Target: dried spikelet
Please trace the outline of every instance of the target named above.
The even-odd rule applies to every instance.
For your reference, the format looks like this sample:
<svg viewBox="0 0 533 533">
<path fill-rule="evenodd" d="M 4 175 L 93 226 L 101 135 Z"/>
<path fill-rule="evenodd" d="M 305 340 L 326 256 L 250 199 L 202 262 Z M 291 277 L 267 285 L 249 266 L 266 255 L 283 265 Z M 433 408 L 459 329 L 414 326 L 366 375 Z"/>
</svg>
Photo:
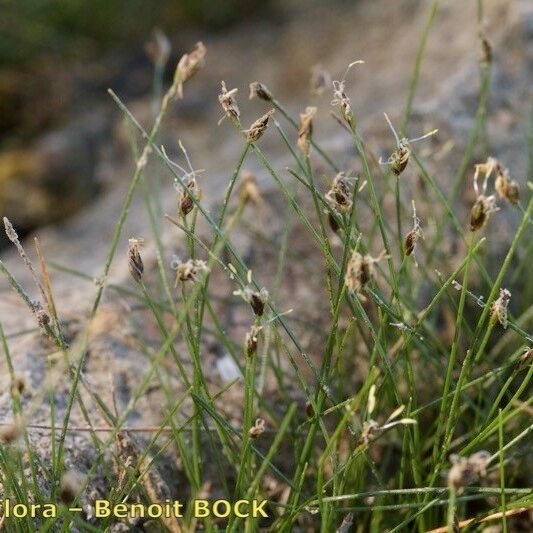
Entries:
<svg viewBox="0 0 533 533">
<path fill-rule="evenodd" d="M 257 81 L 250 83 L 249 87 L 250 89 L 249 98 L 250 100 L 256 97 L 269 102 L 273 100 L 273 96 L 266 85 Z"/>
<path fill-rule="evenodd" d="M 176 273 L 175 287 L 180 282 L 190 281 L 195 282 L 199 280 L 202 275 L 209 271 L 205 261 L 196 259 L 190 259 L 184 262 L 180 261 L 178 257 L 174 256 L 171 263 L 171 267 Z"/>
<path fill-rule="evenodd" d="M 232 293 L 237 296 L 241 296 L 246 302 L 250 304 L 255 315 L 259 317 L 263 315 L 265 306 L 269 298 L 269 294 L 267 290 L 263 288 L 259 291 L 253 289 L 249 287 L 245 287 L 244 289 L 240 289 Z"/>
<path fill-rule="evenodd" d="M 516 205 L 519 201 L 520 192 L 518 183 L 514 180 L 510 180 L 508 169 L 498 162 L 495 168 L 496 172 L 495 189 L 500 198 L 504 199 L 514 205 Z"/>
<path fill-rule="evenodd" d="M 131 276 L 133 277 L 135 281 L 140 282 L 144 271 L 144 267 L 142 259 L 140 253 L 140 249 L 144 243 L 144 239 L 131 238 L 128 242 L 129 242 L 128 251 L 128 265 Z"/>
<path fill-rule="evenodd" d="M 152 37 L 145 46 L 145 50 L 148 56 L 155 65 L 160 67 L 164 66 L 167 62 L 170 54 L 171 46 L 168 38 L 162 30 L 155 28 L 152 33 Z"/>
<path fill-rule="evenodd" d="M 349 186 L 349 182 L 344 172 L 339 172 L 333 180 L 330 190 L 326 193 L 325 197 L 332 206 L 335 209 L 345 213 L 350 211 L 352 207 L 352 198 L 353 196 Z"/>
<path fill-rule="evenodd" d="M 416 207 L 415 202 L 416 201 L 412 200 L 413 214 L 413 228 L 407 235 L 404 242 L 404 248 L 406 256 L 414 255 L 416 244 L 419 238 L 424 238 L 424 236 L 420 224 L 420 220 L 416 213 Z M 416 258 L 415 263 L 416 265 Z"/>
<path fill-rule="evenodd" d="M 267 128 L 268 122 L 271 116 L 274 114 L 275 110 L 271 109 L 261 117 L 254 122 L 252 124 L 248 130 L 245 130 L 246 134 L 246 139 L 249 144 L 256 142 L 263 135 Z"/>
<path fill-rule="evenodd" d="M 17 417 L 12 423 L 0 427 L 0 443 L 9 445 L 14 443 L 21 436 L 23 429 L 23 424 L 21 419 Z"/>
<path fill-rule="evenodd" d="M 180 183 L 176 180 L 174 186 L 178 193 L 178 211 L 180 216 L 185 217 L 192 211 L 195 205 L 193 198 L 199 201 L 201 198 L 202 193 L 200 188 L 198 187 L 194 173 L 188 175 L 186 187 L 182 187 Z"/>
<path fill-rule="evenodd" d="M 59 494 L 61 501 L 67 505 L 71 504 L 82 490 L 84 482 L 84 476 L 79 472 L 69 470 L 64 473 L 60 481 Z"/>
<path fill-rule="evenodd" d="M 250 439 L 254 440 L 258 438 L 265 430 L 265 423 L 264 419 L 260 418 L 256 419 L 255 423 L 250 429 L 248 433 Z"/>
<path fill-rule="evenodd" d="M 256 176 L 252 173 L 247 171 L 243 175 L 239 189 L 241 202 L 245 204 L 251 203 L 255 206 L 259 206 L 262 202 L 262 198 L 261 193 L 257 184 L 257 180 Z"/>
<path fill-rule="evenodd" d="M 361 60 L 357 60 L 349 64 L 342 78 L 342 81 L 333 81 L 333 91 L 334 97 L 331 103 L 331 105 L 339 107 L 343 118 L 349 126 L 350 130 L 354 130 L 356 125 L 355 115 L 354 114 L 351 107 L 350 101 L 345 92 L 346 77 L 351 68 L 356 65 L 365 63 Z"/>
<path fill-rule="evenodd" d="M 499 297 L 492 304 L 490 311 L 490 316 L 495 316 L 505 330 L 508 324 L 507 317 L 507 310 L 511 295 L 510 291 L 506 289 L 500 289 Z"/>
<path fill-rule="evenodd" d="M 333 81 L 334 97 L 331 103 L 331 105 L 340 107 L 341 112 L 342 116 L 352 131 L 355 127 L 355 117 L 352 111 L 350 101 L 345 92 L 345 81 Z"/>
<path fill-rule="evenodd" d="M 372 420 L 368 420 L 363 423 L 362 433 L 361 434 L 357 441 L 357 445 L 368 445 L 370 442 L 373 436 L 379 429 L 379 425 L 376 421 Z"/>
<path fill-rule="evenodd" d="M 480 63 L 485 64 L 491 64 L 493 57 L 493 53 L 492 46 L 486 35 L 484 31 L 479 31 L 479 35 L 481 46 L 481 54 Z"/>
<path fill-rule="evenodd" d="M 398 177 L 405 169 L 409 161 L 411 151 L 409 147 L 410 144 L 427 138 L 435 134 L 438 130 L 434 130 L 414 139 L 409 139 L 405 138 L 400 139 L 387 114 L 384 113 L 385 118 L 395 138 L 397 146 L 395 150 L 385 162 L 380 157 L 379 164 L 388 165 L 391 171 Z"/>
<path fill-rule="evenodd" d="M 450 460 L 452 464 L 448 474 L 448 485 L 458 491 L 462 491 L 463 488 L 479 477 L 486 477 L 486 470 L 490 460 L 491 454 L 486 451 L 480 451 L 473 454 L 469 457 L 461 457 L 457 455 L 450 456 Z"/>
<path fill-rule="evenodd" d="M 245 341 L 245 354 L 249 357 L 256 353 L 258 344 L 258 337 L 262 327 L 256 325 L 252 325 L 250 329 L 246 334 Z"/>
<path fill-rule="evenodd" d="M 312 95 L 317 96 L 321 96 L 325 92 L 326 88 L 330 87 L 331 83 L 331 77 L 328 71 L 324 70 L 320 65 L 316 65 L 311 69 L 310 86 L 310 91 Z"/>
<path fill-rule="evenodd" d="M 470 219 L 470 227 L 471 231 L 476 231 L 484 227 L 488 220 L 491 214 L 499 210 L 496 204 L 496 199 L 494 195 L 487 196 L 486 192 L 489 179 L 494 169 L 498 166 L 498 162 L 493 158 L 488 158 L 486 163 L 476 165 L 473 181 L 473 185 L 477 198 L 471 210 Z M 479 191 L 478 184 L 479 174 L 484 174 L 484 178 L 481 191 Z"/>
<path fill-rule="evenodd" d="M 359 294 L 375 276 L 375 264 L 388 257 L 383 251 L 377 258 L 375 258 L 369 255 L 362 255 L 356 250 L 354 250 L 347 266 L 345 277 L 345 284 L 349 291 L 354 293 Z"/>
<path fill-rule="evenodd" d="M 315 417 L 314 416 L 314 409 L 311 402 L 307 400 L 305 408 L 306 414 L 309 418 Z"/>
<path fill-rule="evenodd" d="M 230 119 L 234 125 L 239 125 L 240 110 L 239 110 L 235 96 L 239 90 L 236 88 L 234 88 L 229 91 L 227 90 L 226 85 L 223 80 L 221 83 L 221 91 L 218 97 L 219 102 L 224 112 L 224 116 L 219 120 L 219 125 L 226 117 Z"/>
<path fill-rule="evenodd" d="M 10 385 L 10 391 L 13 396 L 21 396 L 26 388 L 26 380 L 23 374 L 15 374 L 12 379 Z"/>
<path fill-rule="evenodd" d="M 183 98 L 183 84 L 191 78 L 204 66 L 205 62 L 206 48 L 201 41 L 195 44 L 195 48 L 192 52 L 183 55 L 176 68 L 174 78 L 174 85 L 177 98 Z"/>
<path fill-rule="evenodd" d="M 313 131 L 313 125 L 312 121 L 317 111 L 317 107 L 307 107 L 304 113 L 300 114 L 300 123 L 298 133 L 298 139 L 297 143 L 298 147 L 307 158 L 310 153 L 312 133 Z"/>
</svg>

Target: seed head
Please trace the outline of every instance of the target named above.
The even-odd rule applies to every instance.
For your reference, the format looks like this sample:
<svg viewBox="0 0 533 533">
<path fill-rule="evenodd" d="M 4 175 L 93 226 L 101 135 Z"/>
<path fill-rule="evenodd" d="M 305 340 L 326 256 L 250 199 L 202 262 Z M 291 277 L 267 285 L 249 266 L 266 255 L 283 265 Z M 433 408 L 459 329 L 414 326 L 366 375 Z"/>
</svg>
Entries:
<svg viewBox="0 0 533 533">
<path fill-rule="evenodd" d="M 195 282 L 199 280 L 202 274 L 208 272 L 208 268 L 205 261 L 196 259 L 190 259 L 184 262 L 180 261 L 175 255 L 171 263 L 171 268 L 175 270 L 176 276 L 175 287 L 180 282 L 190 281 Z"/>
<path fill-rule="evenodd" d="M 256 81 L 249 84 L 250 91 L 249 98 L 250 100 L 256 97 L 269 102 L 273 100 L 273 96 L 266 85 L 257 81 Z"/>
<path fill-rule="evenodd" d="M 375 258 L 369 255 L 362 255 L 356 250 L 354 250 L 348 263 L 345 278 L 345 284 L 349 291 L 360 295 L 360 293 L 375 276 L 375 264 L 388 257 L 383 251 L 377 258 Z"/>
<path fill-rule="evenodd" d="M 11 394 L 14 396 L 21 396 L 26 388 L 26 382 L 25 378 L 23 374 L 15 374 L 11 382 L 10 386 Z"/>
<path fill-rule="evenodd" d="M 257 352 L 258 340 L 259 333 L 263 327 L 255 325 L 252 325 L 251 329 L 246 333 L 245 342 L 245 352 L 248 357 L 250 357 Z"/>
<path fill-rule="evenodd" d="M 510 291 L 506 289 L 500 289 L 500 293 L 498 299 L 494 301 L 491 307 L 490 314 L 491 316 L 495 316 L 505 330 L 507 327 L 507 310 L 511 295 Z"/>
<path fill-rule="evenodd" d="M 487 196 L 486 193 L 488 182 L 492 173 L 499 164 L 496 159 L 489 157 L 485 163 L 476 165 L 473 181 L 474 190 L 477 196 L 476 200 L 471 210 L 470 221 L 470 227 L 471 231 L 476 231 L 484 227 L 488 220 L 491 214 L 499 210 L 496 204 L 496 199 L 494 195 Z M 480 174 L 484 175 L 482 187 L 480 192 L 478 185 L 478 179 Z"/>
<path fill-rule="evenodd" d="M 416 213 L 416 206 L 414 200 L 412 200 L 413 214 L 413 228 L 407 235 L 404 242 L 404 248 L 406 256 L 414 255 L 416 244 L 419 238 L 424 238 L 424 236 L 420 224 L 420 220 Z M 415 263 L 416 265 L 416 258 Z"/>
<path fill-rule="evenodd" d="M 9 445 L 14 443 L 19 438 L 22 433 L 23 428 L 23 424 L 21 419 L 17 417 L 13 422 L 8 425 L 2 426 L 0 428 L 0 443 Z"/>
<path fill-rule="evenodd" d="M 250 439 L 254 440 L 258 438 L 265 430 L 265 423 L 264 419 L 260 418 L 256 419 L 255 423 L 250 429 L 248 434 Z"/>
<path fill-rule="evenodd" d="M 194 173 L 188 175 L 186 187 L 182 187 L 179 182 L 175 181 L 175 187 L 178 192 L 178 212 L 180 216 L 185 217 L 192 211 L 195 205 L 194 197 L 197 201 L 201 199 L 202 194 L 201 190 L 198 186 Z"/>
<path fill-rule="evenodd" d="M 297 143 L 298 147 L 307 158 L 310 153 L 311 141 L 313 129 L 312 121 L 317 111 L 317 107 L 307 107 L 304 113 L 300 114 L 300 124 L 298 132 L 298 139 Z"/>
<path fill-rule="evenodd" d="M 404 137 L 400 139 L 387 114 L 384 113 L 385 118 L 395 138 L 397 146 L 395 150 L 385 162 L 380 157 L 380 164 L 388 165 L 391 171 L 398 177 L 405 169 L 408 163 L 410 156 L 410 150 L 409 145 L 414 142 L 417 142 L 435 134 L 439 130 L 434 130 L 414 139 L 408 139 Z"/>
<path fill-rule="evenodd" d="M 333 81 L 334 97 L 330 105 L 339 106 L 342 116 L 352 130 L 355 128 L 355 117 L 352 110 L 351 106 L 350 101 L 345 92 L 345 81 Z"/>
<path fill-rule="evenodd" d="M 484 31 L 480 31 L 479 35 L 481 46 L 481 55 L 480 62 L 483 64 L 491 64 L 493 57 L 493 51 L 492 46 L 486 35 Z"/>
<path fill-rule="evenodd" d="M 239 110 L 235 96 L 239 90 L 236 88 L 234 88 L 229 91 L 227 90 L 226 85 L 224 81 L 221 81 L 221 92 L 218 97 L 219 102 L 224 112 L 224 116 L 219 120 L 219 125 L 226 117 L 230 119 L 234 125 L 239 125 L 240 110 Z"/>
<path fill-rule="evenodd" d="M 310 85 L 310 91 L 312 95 L 316 96 L 320 96 L 325 92 L 326 88 L 331 86 L 331 77 L 328 71 L 324 70 L 320 65 L 317 65 L 312 68 L 311 72 Z"/>
<path fill-rule="evenodd" d="M 253 173 L 249 172 L 245 172 L 242 178 L 242 180 L 239 188 L 241 201 L 245 204 L 251 203 L 255 206 L 259 206 L 262 202 L 262 198 L 261 193 L 257 184 L 257 178 Z"/>
<path fill-rule="evenodd" d="M 265 306 L 269 298 L 269 294 L 267 290 L 263 288 L 259 291 L 254 290 L 250 287 L 246 287 L 243 289 L 241 289 L 234 292 L 234 295 L 241 296 L 246 302 L 250 304 L 255 315 L 259 317 L 263 315 Z"/>
<path fill-rule="evenodd" d="M 81 473 L 71 470 L 69 470 L 63 474 L 60 482 L 59 493 L 61 501 L 67 505 L 71 504 L 76 498 L 83 488 L 84 477 Z"/>
<path fill-rule="evenodd" d="M 144 239 L 129 238 L 128 257 L 128 265 L 130 273 L 136 282 L 140 282 L 144 271 L 144 267 L 142 259 L 140 253 L 140 249 L 144 243 Z"/>
<path fill-rule="evenodd" d="M 332 206 L 335 209 L 345 213 L 349 212 L 352 207 L 352 193 L 349 186 L 349 182 L 344 172 L 339 172 L 333 180 L 330 190 L 326 193 L 325 197 Z"/>
<path fill-rule="evenodd" d="M 252 124 L 248 130 L 245 130 L 247 135 L 246 136 L 247 142 L 250 144 L 256 142 L 263 135 L 266 130 L 269 120 L 275 111 L 274 109 L 271 109 L 261 117 L 254 122 Z"/>
<path fill-rule="evenodd" d="M 167 36 L 160 29 L 156 28 L 152 33 L 152 37 L 145 47 L 145 51 L 155 66 L 164 66 L 167 62 L 170 54 L 171 46 Z"/>
<path fill-rule="evenodd" d="M 491 455 L 489 452 L 483 450 L 473 454 L 469 457 L 461 457 L 455 454 L 449 457 L 452 464 L 448 474 L 448 485 L 459 491 L 479 477 L 486 477 L 486 470 L 489 463 Z"/>
<path fill-rule="evenodd" d="M 183 98 L 183 84 L 191 78 L 204 66 L 205 62 L 206 48 L 201 41 L 195 44 L 195 48 L 192 52 L 183 55 L 179 61 L 175 71 L 174 80 L 174 86 L 176 90 L 176 95 L 179 99 Z"/>
<path fill-rule="evenodd" d="M 511 180 L 509 176 L 509 172 L 507 168 L 503 166 L 498 162 L 495 168 L 496 172 L 495 189 L 499 197 L 506 200 L 514 205 L 518 204 L 520 192 L 518 183 L 514 180 Z"/>
</svg>

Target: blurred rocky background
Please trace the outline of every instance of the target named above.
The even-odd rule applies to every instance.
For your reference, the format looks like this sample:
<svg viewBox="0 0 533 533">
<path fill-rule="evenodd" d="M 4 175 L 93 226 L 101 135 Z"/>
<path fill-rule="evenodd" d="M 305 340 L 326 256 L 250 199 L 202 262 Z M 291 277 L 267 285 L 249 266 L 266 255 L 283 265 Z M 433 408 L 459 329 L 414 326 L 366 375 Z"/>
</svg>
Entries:
<svg viewBox="0 0 533 533">
<path fill-rule="evenodd" d="M 38 229 L 50 258 L 75 266 L 90 276 L 98 276 L 133 166 L 130 148 L 120 112 L 105 90 L 111 86 L 143 124 L 149 128 L 160 88 L 147 45 L 157 27 L 169 38 L 170 54 L 161 79 L 164 87 L 170 82 L 178 58 L 201 39 L 208 48 L 206 68 L 188 84 L 184 100 L 172 105 L 161 140 L 177 154 L 177 139 L 183 139 L 196 166 L 205 169 L 203 189 L 207 200 L 220 198 L 242 143 L 228 124 L 216 125 L 221 115 L 217 99 L 221 80 L 237 88 L 244 123 L 253 121 L 266 109 L 261 101 L 248 102 L 248 84 L 256 79 L 265 82 L 295 116 L 311 103 L 320 109 L 315 122 L 315 137 L 348 169 L 358 167 L 349 138 L 329 116 L 331 97 L 329 89 L 318 101 L 309 94 L 310 70 L 319 64 L 338 79 L 350 61 L 363 58 L 366 64 L 350 72 L 347 89 L 369 148 L 377 155 L 388 155 L 393 143 L 382 114 L 386 110 L 398 124 L 404 107 L 419 43 L 434 2 L 419 0 L 254 0 L 172 0 L 91 0 L 0 0 L 0 214 L 10 218 L 22 237 Z M 485 0 L 481 27 L 478 22 L 477 3 L 441 0 L 427 42 L 409 132 L 412 137 L 429 127 L 441 128 L 432 148 L 439 165 L 438 181 L 444 188 L 452 181 L 472 128 L 479 97 L 480 28 L 494 48 L 486 137 L 476 146 L 475 161 L 491 153 L 500 158 L 523 185 L 530 159 L 528 141 L 531 111 L 533 7 L 527 0 Z M 124 231 L 124 247 L 129 232 L 140 232 L 147 227 L 141 206 Z M 2 233 L 0 240 L 3 261 L 25 275 Z M 272 158 L 287 151 L 271 135 L 262 140 Z M 404 180 L 405 194 L 419 183 L 415 177 Z M 165 192 L 171 190 L 171 177 L 163 176 Z M 258 175 L 267 187 L 269 176 Z M 279 170 L 287 163 L 279 160 Z"/>
</svg>

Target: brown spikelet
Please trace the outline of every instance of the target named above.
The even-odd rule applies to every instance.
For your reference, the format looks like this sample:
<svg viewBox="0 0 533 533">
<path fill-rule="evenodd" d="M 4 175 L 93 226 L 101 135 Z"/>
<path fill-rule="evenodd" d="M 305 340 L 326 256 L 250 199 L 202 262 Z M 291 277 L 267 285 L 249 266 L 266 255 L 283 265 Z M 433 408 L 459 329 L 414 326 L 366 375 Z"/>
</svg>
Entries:
<svg viewBox="0 0 533 533">
<path fill-rule="evenodd" d="M 249 87 L 250 89 L 249 98 L 250 100 L 256 97 L 269 102 L 273 100 L 273 96 L 266 85 L 257 81 L 250 83 Z"/>
<path fill-rule="evenodd" d="M 176 93 L 176 97 L 180 99 L 183 98 L 183 84 L 190 79 L 204 66 L 205 62 L 206 48 L 201 41 L 196 43 L 195 48 L 192 52 L 183 55 L 177 65 L 174 77 L 174 85 Z"/>
<path fill-rule="evenodd" d="M 246 139 L 249 144 L 256 142 L 263 135 L 267 128 L 270 117 L 274 114 L 275 110 L 271 109 L 261 117 L 254 122 L 252 124 L 248 130 L 246 130 Z"/>
<path fill-rule="evenodd" d="M 130 273 L 136 282 L 140 282 L 142 278 L 144 270 L 144 265 L 140 253 L 140 249 L 144 243 L 144 239 L 139 239 L 133 238 L 129 240 L 128 255 L 128 265 Z"/>
<path fill-rule="evenodd" d="M 310 153 L 311 142 L 313 127 L 313 119 L 317 111 L 317 107 L 307 107 L 304 113 L 300 114 L 300 123 L 298 133 L 298 139 L 297 143 L 298 147 L 307 158 Z"/>
</svg>

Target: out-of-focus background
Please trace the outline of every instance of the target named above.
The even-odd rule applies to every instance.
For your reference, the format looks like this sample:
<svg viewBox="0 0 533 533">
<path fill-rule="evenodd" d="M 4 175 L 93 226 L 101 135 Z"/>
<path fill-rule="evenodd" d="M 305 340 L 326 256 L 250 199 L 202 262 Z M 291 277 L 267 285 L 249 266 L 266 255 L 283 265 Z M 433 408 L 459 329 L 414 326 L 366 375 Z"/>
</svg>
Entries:
<svg viewBox="0 0 533 533">
<path fill-rule="evenodd" d="M 310 70 L 318 64 L 339 79 L 349 61 L 364 59 L 366 63 L 349 73 L 347 89 L 369 148 L 377 155 L 388 155 L 394 143 L 381 113 L 387 111 L 397 125 L 404 107 L 418 47 L 434 2 L 419 0 L 289 0 L 181 0 L 177 1 L 103 0 L 0 0 L 0 214 L 10 218 L 22 237 L 37 229 L 51 257 L 72 264 L 92 277 L 99 273 L 133 166 L 132 156 L 119 111 L 105 90 L 111 86 L 144 125 L 149 127 L 160 90 L 147 46 L 155 27 L 165 33 L 172 48 L 163 75 L 163 85 L 170 83 L 177 60 L 200 39 L 207 45 L 206 67 L 187 85 L 184 99 L 172 105 L 161 140 L 176 154 L 178 138 L 184 141 L 196 167 L 205 169 L 202 187 L 207 198 L 220 197 L 240 150 L 241 141 L 228 123 L 216 126 L 221 114 L 217 99 L 221 80 L 239 89 L 238 98 L 245 125 L 267 110 L 264 102 L 248 101 L 248 83 L 260 79 L 296 116 L 312 103 L 320 108 L 315 123 L 315 136 L 348 169 L 358 166 L 348 137 L 329 116 L 332 93 L 328 89 L 318 101 L 309 94 Z M 479 97 L 480 28 L 494 47 L 486 137 L 474 155 L 480 158 L 490 152 L 500 158 L 522 180 L 528 164 L 527 139 L 531 78 L 530 47 L 533 24 L 531 3 L 523 0 L 491 0 L 483 3 L 482 26 L 478 22 L 478 2 L 440 1 L 428 38 L 408 133 L 414 137 L 430 126 L 441 128 L 434 149 L 441 185 L 445 188 L 455 172 L 473 124 Z M 17 270 L 18 263 L 2 234 L 0 245 L 4 260 Z M 145 220 L 131 216 L 125 233 L 141 231 Z M 280 146 L 268 135 L 261 141 L 274 159 Z M 172 180 L 166 175 L 165 194 L 168 199 Z M 406 188 L 418 186 L 415 179 L 405 181 Z"/>
</svg>

